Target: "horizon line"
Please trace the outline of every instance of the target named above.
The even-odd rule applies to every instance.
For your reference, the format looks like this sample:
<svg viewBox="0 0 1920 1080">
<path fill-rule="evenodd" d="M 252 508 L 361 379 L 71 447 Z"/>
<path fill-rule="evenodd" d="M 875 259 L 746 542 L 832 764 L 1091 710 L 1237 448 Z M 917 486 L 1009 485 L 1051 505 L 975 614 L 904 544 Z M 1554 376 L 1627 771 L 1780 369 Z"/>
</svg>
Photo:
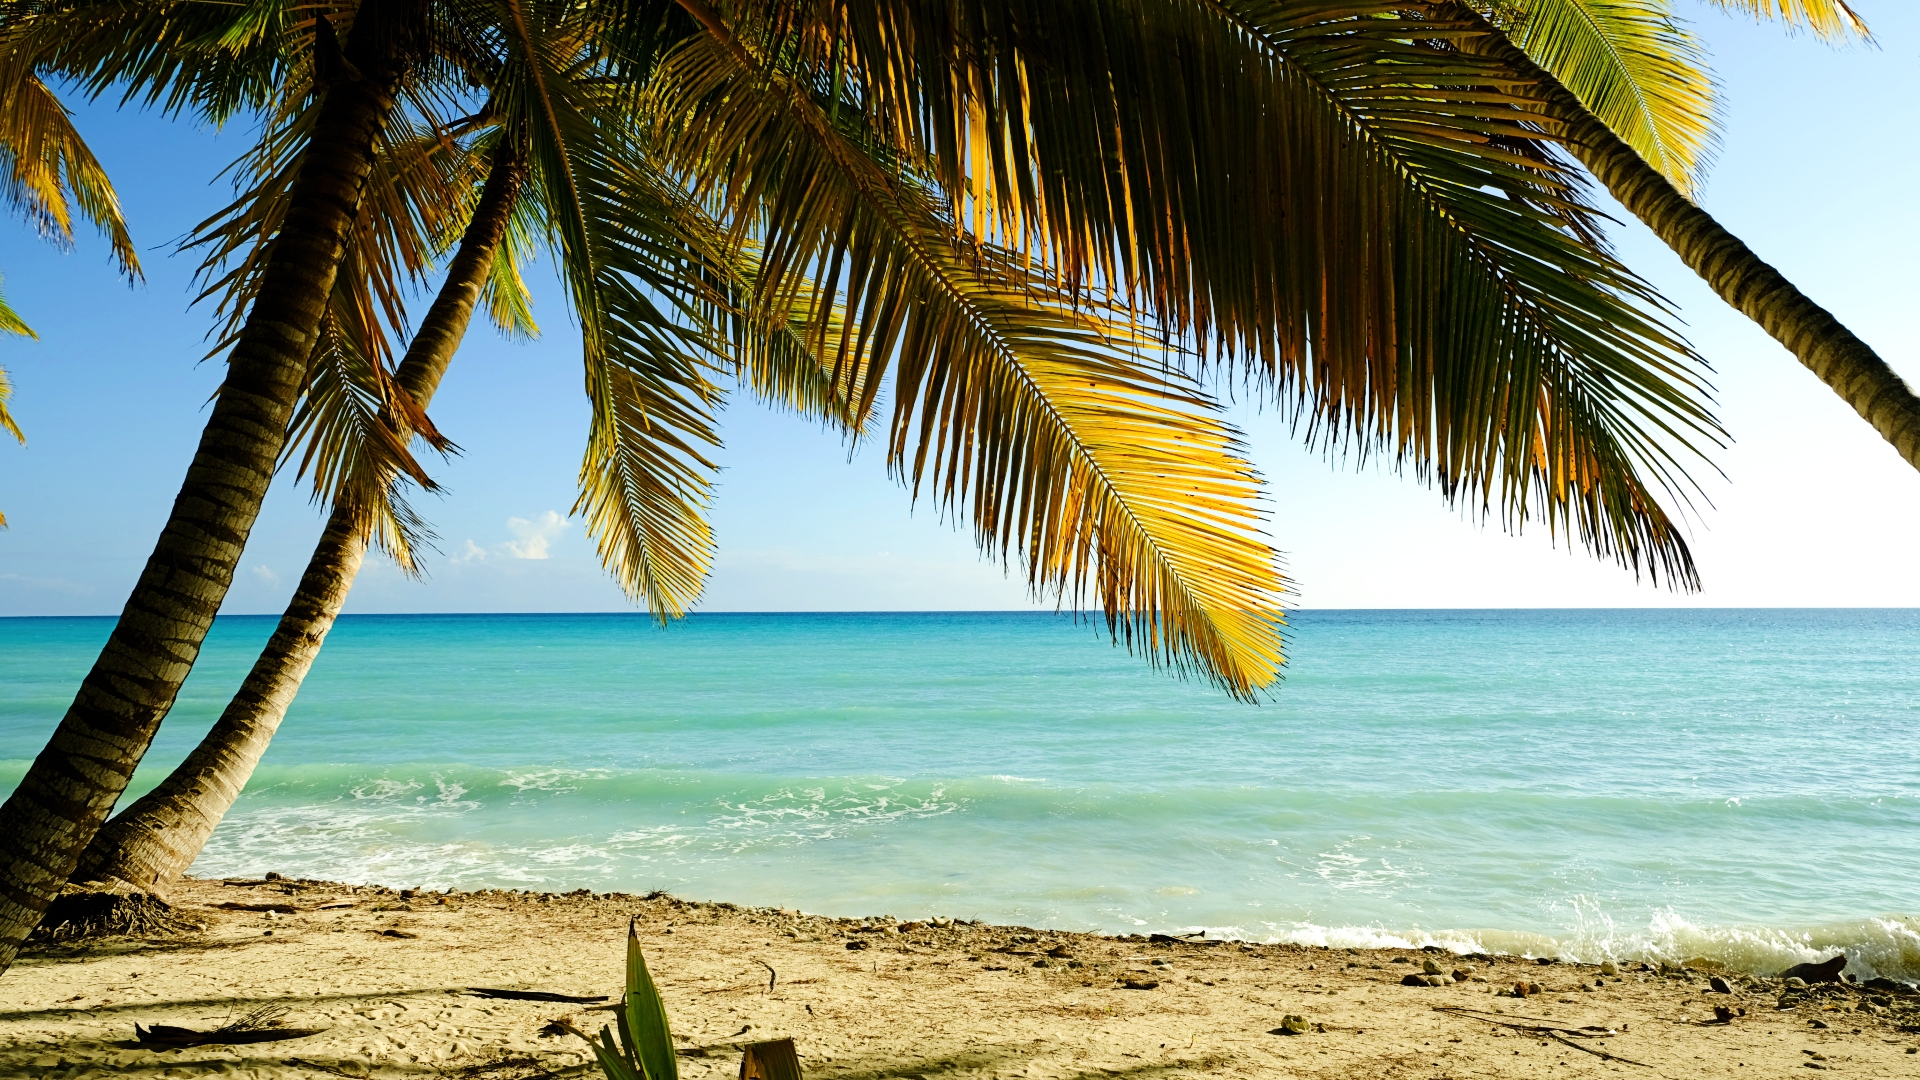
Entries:
<svg viewBox="0 0 1920 1080">
<path fill-rule="evenodd" d="M 1854 605 L 1690 605 L 1592 606 L 1380 607 L 1293 607 L 1285 610 L 1288 616 L 1335 612 L 1587 612 L 1878 611 L 1920 611 L 1920 606 Z M 681 619 L 709 616 L 932 615 L 1072 615 L 1105 617 L 1100 609 L 955 608 L 949 609 L 738 609 L 690 612 Z M 613 617 L 655 619 L 646 611 L 602 611 L 580 610 L 525 611 L 499 610 L 491 611 L 346 612 L 335 618 L 490 617 Z M 0 615 L 0 620 L 50 619 L 118 619 L 118 614 L 43 614 L 35 615 Z M 221 612 L 215 618 L 280 618 L 281 612 Z"/>
</svg>

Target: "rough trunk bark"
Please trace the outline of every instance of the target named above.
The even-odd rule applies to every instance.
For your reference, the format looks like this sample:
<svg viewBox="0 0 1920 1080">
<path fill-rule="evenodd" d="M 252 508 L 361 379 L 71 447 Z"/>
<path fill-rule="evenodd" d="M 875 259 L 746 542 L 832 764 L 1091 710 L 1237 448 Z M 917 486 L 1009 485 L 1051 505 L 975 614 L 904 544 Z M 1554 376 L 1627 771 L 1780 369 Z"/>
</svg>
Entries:
<svg viewBox="0 0 1920 1080">
<path fill-rule="evenodd" d="M 123 790 L 192 666 L 229 585 L 271 477 L 361 193 L 373 162 L 376 138 L 398 87 L 410 0 L 365 0 L 345 52 L 357 77 L 330 88 L 320 111 L 261 290 L 228 360 L 228 370 L 168 521 L 105 647 L 52 737 L 0 811 L 0 973 L 5 970 L 72 872 L 83 850 Z"/>
<path fill-rule="evenodd" d="M 222 715 L 195 750 L 156 788 L 113 818 L 96 836 L 81 859 L 73 880 L 112 889 L 131 889 L 159 896 L 188 868 L 246 784 L 301 685 L 345 601 L 366 553 L 367 537 L 350 508 L 336 505 L 299 585 L 271 639 Z M 432 397 L 466 331 L 520 193 L 526 169 L 503 138 L 477 205 L 443 284 L 395 373 L 396 380 L 424 408 Z"/>
<path fill-rule="evenodd" d="M 1564 137 L 1570 150 L 1624 207 L 1640 219 L 1725 301 L 1755 322 L 1852 407 L 1911 465 L 1920 470 L 1920 397 L 1875 351 L 1682 193 L 1587 109 L 1580 100 L 1480 16 L 1469 11 L 1466 17 L 1486 28 L 1487 36 L 1479 47 L 1534 78 L 1550 115 L 1565 126 Z"/>
</svg>

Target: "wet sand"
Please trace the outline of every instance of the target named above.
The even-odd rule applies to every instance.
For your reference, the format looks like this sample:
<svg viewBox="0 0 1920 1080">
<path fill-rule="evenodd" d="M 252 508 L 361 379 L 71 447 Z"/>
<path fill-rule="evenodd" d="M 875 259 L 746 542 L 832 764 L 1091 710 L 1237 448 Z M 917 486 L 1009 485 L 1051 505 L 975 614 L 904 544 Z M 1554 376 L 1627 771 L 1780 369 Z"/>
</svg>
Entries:
<svg viewBox="0 0 1920 1080">
<path fill-rule="evenodd" d="M 1732 994 L 1712 992 L 1707 972 L 1626 966 L 1611 976 L 1592 966 L 1440 953 L 1097 936 L 984 925 L 842 920 L 654 895 L 416 894 L 324 883 L 186 881 L 173 899 L 204 930 L 167 941 L 111 940 L 34 949 L 0 980 L 0 1075 L 31 1077 L 453 1077 L 488 1080 L 590 1075 L 586 1045 L 552 1026 L 559 1019 L 592 1031 L 609 1018 L 588 1004 L 488 999 L 466 992 L 476 986 L 587 996 L 619 993 L 627 920 L 634 918 L 677 1037 L 684 1080 L 720 1080 L 738 1075 L 741 1042 L 792 1036 L 807 1076 L 829 1080 L 1118 1077 L 1187 1075 L 1284 1077 L 1797 1076 L 1814 1069 L 1861 1077 L 1920 1077 L 1920 998 L 1835 987 L 1781 997 L 1783 983 L 1725 972 Z M 211 1029 L 272 1005 L 286 1027 L 325 1029 L 304 1039 L 159 1051 L 135 1042 L 135 1023 Z M 1435 986 L 1401 985 L 1429 961 L 1458 982 Z M 1305 1020 L 1303 1034 L 1275 1034 L 1289 1014 Z M 1515 982 L 1539 985 L 1538 995 L 1511 997 Z"/>
</svg>

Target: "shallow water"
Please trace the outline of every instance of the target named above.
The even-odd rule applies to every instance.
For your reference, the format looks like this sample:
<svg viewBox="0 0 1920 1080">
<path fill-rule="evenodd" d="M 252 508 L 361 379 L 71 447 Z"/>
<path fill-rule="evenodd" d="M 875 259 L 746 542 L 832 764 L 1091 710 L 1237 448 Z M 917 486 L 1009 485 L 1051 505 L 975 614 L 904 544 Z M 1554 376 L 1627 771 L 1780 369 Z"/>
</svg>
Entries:
<svg viewBox="0 0 1920 1080">
<path fill-rule="evenodd" d="M 1765 970 L 1848 947 L 1866 971 L 1920 977 L 1920 615 L 1917 611 L 1630 611 L 1310 612 L 1295 616 L 1288 681 L 1257 708 L 1154 671 L 1063 616 L 1028 614 L 706 615 L 662 631 L 640 616 L 361 616 L 342 619 L 262 767 L 195 867 L 198 874 L 281 874 L 429 886 L 649 890 L 838 914 L 955 915 L 1040 926 L 1117 931 L 1191 929 L 1317 943 L 1443 943 L 1578 957 L 1710 957 Z M 0 619 L 0 785 L 11 787 L 45 739 L 112 623 L 105 619 Z M 151 786 L 209 725 L 271 628 L 270 618 L 223 618 L 134 788 Z"/>
</svg>

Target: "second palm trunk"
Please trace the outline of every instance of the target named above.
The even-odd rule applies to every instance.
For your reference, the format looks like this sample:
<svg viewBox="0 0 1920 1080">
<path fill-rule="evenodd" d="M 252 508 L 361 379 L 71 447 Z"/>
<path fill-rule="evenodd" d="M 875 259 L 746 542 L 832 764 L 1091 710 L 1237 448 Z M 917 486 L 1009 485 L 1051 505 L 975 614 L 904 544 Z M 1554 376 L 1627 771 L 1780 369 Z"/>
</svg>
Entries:
<svg viewBox="0 0 1920 1080">
<path fill-rule="evenodd" d="M 368 531 L 352 507 L 337 502 L 297 589 L 270 640 L 216 724 L 193 751 L 163 782 L 104 826 L 81 858 L 75 881 L 160 895 L 189 867 L 246 784 L 277 729 L 342 608 L 367 552 Z M 467 329 L 524 184 L 525 169 L 509 138 L 503 136 L 495 152 L 482 193 L 442 286 L 395 373 L 395 380 L 423 409 L 431 399 Z"/>
</svg>

